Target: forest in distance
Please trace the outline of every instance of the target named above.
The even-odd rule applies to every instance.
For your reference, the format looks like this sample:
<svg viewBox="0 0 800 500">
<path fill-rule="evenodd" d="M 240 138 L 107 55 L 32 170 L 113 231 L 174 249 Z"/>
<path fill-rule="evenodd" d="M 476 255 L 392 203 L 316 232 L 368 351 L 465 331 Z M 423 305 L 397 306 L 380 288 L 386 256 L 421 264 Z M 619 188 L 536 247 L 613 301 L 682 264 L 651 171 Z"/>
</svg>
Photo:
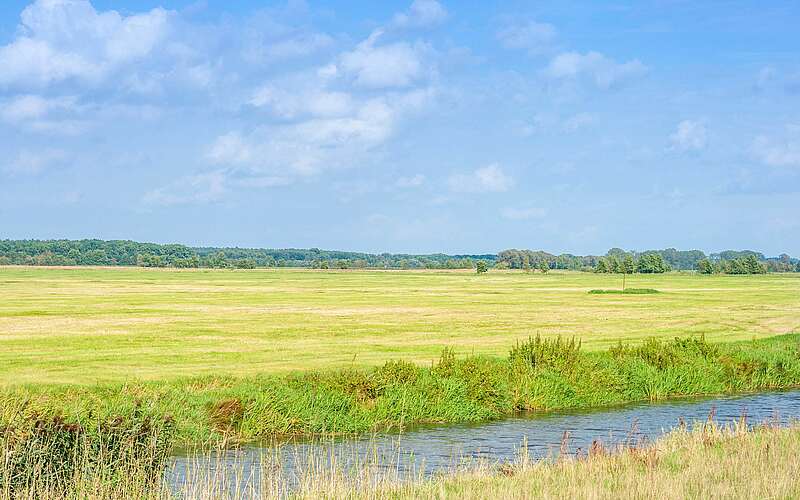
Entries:
<svg viewBox="0 0 800 500">
<path fill-rule="evenodd" d="M 730 250 L 708 254 L 698 250 L 677 250 L 673 248 L 660 250 L 634 251 L 612 248 L 604 255 L 553 254 L 543 251 L 508 249 L 495 254 L 418 254 L 368 253 L 317 249 L 275 249 L 224 247 L 192 247 L 180 244 L 145 243 L 126 240 L 103 240 L 95 239 L 61 240 L 0 240 L 0 265 L 75 266 L 120 266 L 198 268 L 244 268 L 299 267 L 321 269 L 472 269 L 481 261 L 496 269 L 517 269 L 529 271 L 557 269 L 606 273 L 661 273 L 672 270 L 694 270 L 706 274 L 759 274 L 769 272 L 800 272 L 800 259 L 783 254 L 773 258 L 752 250 Z"/>
</svg>

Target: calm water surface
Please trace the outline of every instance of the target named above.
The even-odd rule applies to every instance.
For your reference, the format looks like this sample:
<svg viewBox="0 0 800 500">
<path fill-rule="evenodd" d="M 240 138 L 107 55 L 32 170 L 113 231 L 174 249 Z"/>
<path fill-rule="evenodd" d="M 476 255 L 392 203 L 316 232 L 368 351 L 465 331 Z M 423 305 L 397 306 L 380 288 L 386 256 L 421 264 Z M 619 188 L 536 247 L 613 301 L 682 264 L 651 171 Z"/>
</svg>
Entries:
<svg viewBox="0 0 800 500">
<path fill-rule="evenodd" d="M 510 461 L 516 458 L 523 447 L 535 458 L 545 458 L 559 453 L 565 443 L 570 454 L 586 450 L 594 440 L 600 440 L 607 445 L 631 444 L 654 439 L 677 426 L 683 421 L 690 425 L 694 422 L 707 420 L 711 413 L 717 423 L 726 423 L 739 419 L 745 414 L 750 424 L 768 421 L 783 424 L 800 419 L 800 391 L 788 391 L 698 399 L 686 399 L 655 403 L 640 403 L 604 409 L 527 414 L 493 422 L 465 425 L 443 425 L 419 427 L 400 434 L 386 434 L 320 442 L 288 442 L 257 447 L 248 447 L 197 457 L 177 456 L 166 480 L 178 490 L 193 479 L 190 470 L 207 469 L 220 477 L 235 476 L 235 488 L 257 494 L 262 471 L 279 469 L 289 484 L 316 467 L 323 470 L 333 462 L 343 469 L 352 468 L 364 469 L 363 464 L 369 464 L 371 470 L 401 478 L 420 477 L 486 462 Z"/>
</svg>

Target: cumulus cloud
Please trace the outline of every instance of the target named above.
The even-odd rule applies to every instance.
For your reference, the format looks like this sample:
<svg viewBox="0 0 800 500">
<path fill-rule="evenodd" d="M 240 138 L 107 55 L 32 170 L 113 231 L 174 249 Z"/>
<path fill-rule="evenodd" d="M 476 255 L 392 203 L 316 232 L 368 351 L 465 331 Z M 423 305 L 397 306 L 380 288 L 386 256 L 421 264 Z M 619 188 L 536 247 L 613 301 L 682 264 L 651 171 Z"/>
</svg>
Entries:
<svg viewBox="0 0 800 500">
<path fill-rule="evenodd" d="M 551 24 L 529 21 L 524 23 L 509 25 L 499 31 L 496 36 L 500 42 L 505 48 L 526 50 L 533 54 L 540 53 L 550 46 L 556 38 L 557 32 L 556 28 Z"/>
<path fill-rule="evenodd" d="M 705 149 L 707 145 L 707 130 L 704 124 L 696 121 L 688 120 L 684 120 L 679 123 L 674 133 L 670 135 L 669 140 L 672 149 L 683 152 L 698 151 Z"/>
<path fill-rule="evenodd" d="M 468 174 L 455 174 L 449 177 L 448 181 L 448 185 L 451 190 L 455 192 L 472 193 L 495 192 L 504 192 L 509 190 L 513 185 L 513 179 L 504 173 L 501 167 L 496 162 L 485 167 L 479 168 Z"/>
<path fill-rule="evenodd" d="M 337 115 L 325 114 L 310 115 L 296 122 L 277 124 L 265 124 L 246 134 L 236 131 L 219 136 L 209 148 L 205 157 L 213 164 L 236 167 L 253 175 L 268 173 L 291 177 L 315 174 L 325 169 L 355 166 L 372 150 L 381 145 L 392 135 L 399 120 L 421 108 L 431 95 L 427 90 L 418 90 L 405 93 L 366 98 L 353 102 L 347 113 Z"/>
<path fill-rule="evenodd" d="M 321 117 L 330 117 L 343 116 L 352 112 L 354 105 L 353 98 L 349 93 L 338 91 L 333 91 L 320 88 L 291 89 L 270 84 L 256 90 L 249 103 L 255 107 L 267 109 L 274 115 L 282 118 L 291 119 L 304 116 Z"/>
<path fill-rule="evenodd" d="M 392 21 L 392 25 L 398 27 L 425 27 L 435 25 L 444 21 L 448 15 L 446 10 L 437 0 L 414 0 L 407 12 L 399 13 L 395 15 Z"/>
<path fill-rule="evenodd" d="M 17 37 L 8 45 L 0 47 L 0 85 L 42 85 L 72 79 L 95 82 L 104 78 L 117 66 L 149 55 L 168 33 L 171 13 L 161 8 L 156 8 L 146 13 L 124 16 L 115 11 L 97 12 L 88 0 L 38 0 L 23 10 Z"/>
<path fill-rule="evenodd" d="M 800 126 L 788 126 L 787 133 L 784 137 L 772 137 L 764 135 L 759 136 L 755 139 L 751 148 L 752 153 L 756 159 L 767 166 L 776 167 L 800 167 Z"/>
<path fill-rule="evenodd" d="M 608 89 L 628 79 L 643 75 L 648 68 L 637 59 L 621 63 L 617 62 L 598 52 L 591 51 L 584 54 L 577 52 L 566 52 L 555 56 L 544 70 L 544 76 L 557 81 L 573 81 L 581 79 L 586 79 L 601 89 Z"/>
<path fill-rule="evenodd" d="M 537 219 L 545 217 L 547 213 L 545 209 L 533 207 L 525 208 L 520 208 L 508 207 L 503 209 L 501 213 L 503 217 L 512 220 L 522 220 Z"/>
<path fill-rule="evenodd" d="M 379 41 L 383 34 L 383 30 L 377 30 L 353 50 L 342 55 L 337 66 L 344 73 L 351 76 L 357 86 L 371 88 L 408 87 L 424 77 L 427 69 L 423 61 L 423 53 L 427 49 L 424 44 L 411 44 L 407 42 L 397 42 L 380 45 Z"/>
</svg>

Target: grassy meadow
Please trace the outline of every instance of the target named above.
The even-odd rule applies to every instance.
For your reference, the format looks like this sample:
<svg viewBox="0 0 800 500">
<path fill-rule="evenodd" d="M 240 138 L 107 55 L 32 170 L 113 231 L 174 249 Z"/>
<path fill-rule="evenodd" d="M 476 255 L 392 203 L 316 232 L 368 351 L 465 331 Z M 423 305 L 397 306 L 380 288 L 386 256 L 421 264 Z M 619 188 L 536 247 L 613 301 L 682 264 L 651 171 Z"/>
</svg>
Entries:
<svg viewBox="0 0 800 500">
<path fill-rule="evenodd" d="M 427 366 L 440 357 L 443 346 L 451 346 L 457 354 L 506 355 L 511 345 L 532 335 L 576 337 L 585 350 L 603 350 L 620 342 L 637 342 L 649 337 L 669 338 L 702 334 L 712 342 L 759 339 L 800 331 L 800 274 L 749 276 L 704 276 L 687 273 L 628 276 L 627 287 L 660 290 L 659 294 L 589 294 L 590 290 L 620 288 L 621 276 L 558 272 L 526 274 L 518 271 L 493 271 L 481 276 L 465 271 L 321 271 L 292 269 L 235 271 L 120 268 L 50 268 L 0 267 L 0 386 L 120 383 L 135 381 L 166 381 L 204 375 L 246 376 L 351 367 L 379 366 L 388 360 L 404 360 Z"/>
</svg>

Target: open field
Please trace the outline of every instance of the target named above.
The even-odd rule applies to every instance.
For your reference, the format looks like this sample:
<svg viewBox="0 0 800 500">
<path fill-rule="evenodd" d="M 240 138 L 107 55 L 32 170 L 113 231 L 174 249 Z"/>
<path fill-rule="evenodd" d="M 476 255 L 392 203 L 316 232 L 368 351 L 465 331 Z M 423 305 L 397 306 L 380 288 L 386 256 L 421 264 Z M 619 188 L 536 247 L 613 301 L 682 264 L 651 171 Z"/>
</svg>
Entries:
<svg viewBox="0 0 800 500">
<path fill-rule="evenodd" d="M 381 364 L 388 359 L 404 359 L 428 365 L 449 345 L 459 353 L 507 354 L 509 346 L 531 335 L 578 337 L 586 350 L 604 349 L 620 341 L 630 342 L 653 336 L 669 337 L 703 334 L 711 341 L 746 340 L 800 331 L 800 275 L 712 276 L 673 273 L 659 276 L 629 275 L 628 288 L 655 288 L 663 293 L 651 295 L 590 295 L 588 290 L 620 287 L 620 276 L 553 272 L 546 275 L 494 271 L 482 276 L 460 271 L 348 271 L 274 270 L 236 271 L 196 270 L 153 270 L 133 268 L 83 268 L 68 269 L 0 267 L 0 384 L 8 386 L 24 384 L 121 382 L 131 380 L 165 380 L 207 374 L 234 376 Z"/>
</svg>

